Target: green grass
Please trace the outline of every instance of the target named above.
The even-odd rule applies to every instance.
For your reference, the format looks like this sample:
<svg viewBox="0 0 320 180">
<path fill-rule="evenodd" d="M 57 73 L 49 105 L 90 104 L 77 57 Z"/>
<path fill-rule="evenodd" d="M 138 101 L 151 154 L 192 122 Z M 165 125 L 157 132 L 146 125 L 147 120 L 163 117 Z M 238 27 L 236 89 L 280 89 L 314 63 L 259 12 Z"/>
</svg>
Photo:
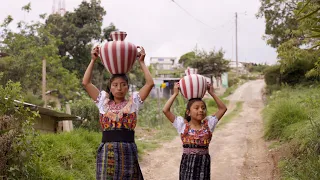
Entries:
<svg viewBox="0 0 320 180">
<path fill-rule="evenodd" d="M 98 146 L 100 145 L 102 135 L 98 132 L 92 132 L 82 129 L 77 129 L 69 133 L 51 134 L 40 134 L 36 139 L 37 148 L 41 155 L 38 160 L 41 172 L 38 173 L 43 179 L 76 180 L 80 180 L 95 179 L 96 155 Z M 159 131 L 152 140 L 139 140 L 139 137 L 136 137 L 136 142 L 138 149 L 139 159 L 147 151 L 153 150 L 161 145 L 157 139 L 165 138 L 164 131 Z"/>
<path fill-rule="evenodd" d="M 72 132 L 68 133 L 54 134 L 41 134 L 37 137 L 36 141 L 39 151 L 41 151 L 41 155 L 39 158 L 39 164 L 41 168 L 41 174 L 42 178 L 47 179 L 95 179 L 95 168 L 96 152 L 99 145 L 101 141 L 101 133 L 85 131 L 87 130 L 77 129 Z"/>
<path fill-rule="evenodd" d="M 273 103 L 269 106 L 269 114 L 268 114 L 270 120 L 267 123 L 265 135 L 268 139 L 274 139 L 282 137 L 285 137 L 283 133 L 286 129 L 287 132 L 290 128 L 288 126 L 297 124 L 301 121 L 307 121 L 307 110 L 303 107 L 298 106 L 296 102 L 291 99 L 287 99 L 289 100 L 280 100 Z M 289 133 L 290 135 L 292 131 L 290 131 Z"/>
<path fill-rule="evenodd" d="M 218 110 L 216 102 L 211 98 L 209 99 L 205 99 L 204 101 L 206 102 L 207 108 L 207 114 L 210 115 L 208 114 L 213 114 Z M 229 101 L 224 99 L 220 97 L 219 97 L 223 102 L 226 106 L 227 105 L 229 104 Z"/>
<path fill-rule="evenodd" d="M 314 85 L 310 86 L 284 87 L 278 91 L 274 91 L 268 100 L 268 104 L 264 110 L 263 115 L 265 122 L 265 138 L 278 141 L 273 147 L 278 149 L 285 148 L 290 152 L 279 162 L 279 166 L 281 173 L 281 179 L 320 179 L 320 98 L 320 85 Z"/>
<path fill-rule="evenodd" d="M 268 148 L 271 149 L 277 148 L 282 145 L 282 143 L 278 141 L 274 141 L 276 142 L 272 142 L 272 144 L 270 144 Z"/>
</svg>

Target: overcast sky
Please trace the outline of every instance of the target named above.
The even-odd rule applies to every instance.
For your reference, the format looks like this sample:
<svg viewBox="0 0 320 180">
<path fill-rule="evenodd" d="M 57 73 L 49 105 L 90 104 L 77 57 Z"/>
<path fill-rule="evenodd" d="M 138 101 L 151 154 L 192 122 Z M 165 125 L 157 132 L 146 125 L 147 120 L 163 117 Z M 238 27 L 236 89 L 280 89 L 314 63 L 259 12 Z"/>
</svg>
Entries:
<svg viewBox="0 0 320 180">
<path fill-rule="evenodd" d="M 225 0 L 221 1 L 215 0 L 175 0 L 176 4 L 171 0 L 102 0 L 102 5 L 105 9 L 107 13 L 103 21 L 103 27 L 108 26 L 112 21 L 119 30 L 127 31 L 127 36 L 126 41 L 142 46 L 146 49 L 148 62 L 150 57 L 158 56 L 165 57 L 179 57 L 195 48 L 209 50 L 213 48 L 217 50 L 221 48 L 225 49 L 225 58 L 235 60 L 235 12 L 238 12 L 238 61 L 274 64 L 277 60 L 275 49 L 268 46 L 262 38 L 265 28 L 264 19 L 257 19 L 255 16 L 260 5 L 259 0 Z M 53 0 L 1 0 L 0 13 L 1 23 L 6 16 L 12 15 L 15 21 L 14 28 L 17 21 L 24 20 L 28 21 L 33 20 L 39 20 L 39 14 L 48 13 L 52 13 Z M 66 7 L 67 11 L 71 11 L 79 5 L 82 0 L 65 0 Z M 32 11 L 28 14 L 20 10 L 25 5 L 30 2 Z M 180 8 L 176 3 L 178 3 L 185 11 Z"/>
</svg>

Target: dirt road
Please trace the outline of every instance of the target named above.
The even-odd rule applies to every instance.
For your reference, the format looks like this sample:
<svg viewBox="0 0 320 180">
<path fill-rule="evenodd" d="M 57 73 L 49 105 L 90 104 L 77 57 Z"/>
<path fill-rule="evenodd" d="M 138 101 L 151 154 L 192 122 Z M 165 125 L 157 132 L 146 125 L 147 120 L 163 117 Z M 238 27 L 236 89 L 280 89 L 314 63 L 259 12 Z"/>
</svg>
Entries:
<svg viewBox="0 0 320 180">
<path fill-rule="evenodd" d="M 214 131 L 212 140 L 209 149 L 211 156 L 211 179 L 216 180 L 240 180 L 244 179 L 253 180 L 267 180 L 274 179 L 274 167 L 272 159 L 265 142 L 262 137 L 263 135 L 263 129 L 262 118 L 260 113 L 263 108 L 261 92 L 264 86 L 264 80 L 254 80 L 246 83 L 239 87 L 232 96 L 226 97 L 231 101 L 230 105 L 233 107 L 236 101 L 244 101 L 242 110 L 239 115 L 223 127 Z M 179 180 L 179 168 L 182 152 L 182 144 L 180 138 L 177 137 L 169 143 L 164 143 L 162 147 L 145 155 L 141 164 L 142 171 L 146 180 Z M 234 108 L 230 108 L 230 112 Z"/>
</svg>

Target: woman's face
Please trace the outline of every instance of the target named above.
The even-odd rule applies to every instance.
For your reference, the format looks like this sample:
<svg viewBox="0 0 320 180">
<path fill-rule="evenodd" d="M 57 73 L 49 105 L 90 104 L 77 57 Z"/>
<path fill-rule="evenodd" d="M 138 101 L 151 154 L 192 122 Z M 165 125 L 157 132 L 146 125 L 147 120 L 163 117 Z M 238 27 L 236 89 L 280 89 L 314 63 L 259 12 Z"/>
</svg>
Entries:
<svg viewBox="0 0 320 180">
<path fill-rule="evenodd" d="M 113 96 L 118 99 L 122 99 L 125 98 L 126 94 L 128 91 L 128 84 L 123 78 L 119 77 L 116 78 L 112 81 L 110 86 L 110 90 Z"/>
<path fill-rule="evenodd" d="M 191 106 L 190 108 L 189 115 L 191 118 L 191 119 L 199 121 L 203 120 L 206 116 L 206 107 L 203 101 L 195 101 Z"/>
</svg>

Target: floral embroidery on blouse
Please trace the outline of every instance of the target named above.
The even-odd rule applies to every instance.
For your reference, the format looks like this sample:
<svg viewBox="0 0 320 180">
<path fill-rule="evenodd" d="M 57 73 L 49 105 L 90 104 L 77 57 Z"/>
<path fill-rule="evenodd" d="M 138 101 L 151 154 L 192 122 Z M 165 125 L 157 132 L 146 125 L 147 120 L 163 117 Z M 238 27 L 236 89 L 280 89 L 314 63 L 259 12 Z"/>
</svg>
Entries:
<svg viewBox="0 0 320 180">
<path fill-rule="evenodd" d="M 108 99 L 106 96 L 106 91 L 102 91 L 97 99 L 96 104 L 99 109 L 100 113 L 100 124 L 103 130 L 127 129 L 132 130 L 136 127 L 137 119 L 137 112 L 140 106 L 143 102 L 140 97 L 138 93 L 134 93 L 129 99 L 117 104 L 112 100 Z"/>
<path fill-rule="evenodd" d="M 106 99 L 104 105 L 104 111 L 106 112 L 110 111 L 116 114 L 118 114 L 121 110 L 122 109 L 127 105 L 128 101 L 129 100 L 126 100 L 120 103 L 116 104 L 115 103 L 113 100 Z"/>
<path fill-rule="evenodd" d="M 209 128 L 208 125 L 208 121 L 206 120 L 204 120 L 202 124 L 202 128 L 198 130 L 191 129 L 189 123 L 186 123 L 186 127 L 184 131 L 185 132 L 181 134 L 181 139 L 183 143 L 183 144 L 187 144 L 203 146 L 208 146 L 210 142 L 212 137 L 212 133 Z"/>
<path fill-rule="evenodd" d="M 180 133 L 181 139 L 184 145 L 192 145 L 205 146 L 209 146 L 212 137 L 212 133 L 215 127 L 218 122 L 218 119 L 214 116 L 209 116 L 201 122 L 201 129 L 197 130 L 191 128 L 188 122 L 184 120 L 181 116 L 175 118 L 175 120 L 173 124 L 174 126 L 178 131 Z"/>
</svg>

